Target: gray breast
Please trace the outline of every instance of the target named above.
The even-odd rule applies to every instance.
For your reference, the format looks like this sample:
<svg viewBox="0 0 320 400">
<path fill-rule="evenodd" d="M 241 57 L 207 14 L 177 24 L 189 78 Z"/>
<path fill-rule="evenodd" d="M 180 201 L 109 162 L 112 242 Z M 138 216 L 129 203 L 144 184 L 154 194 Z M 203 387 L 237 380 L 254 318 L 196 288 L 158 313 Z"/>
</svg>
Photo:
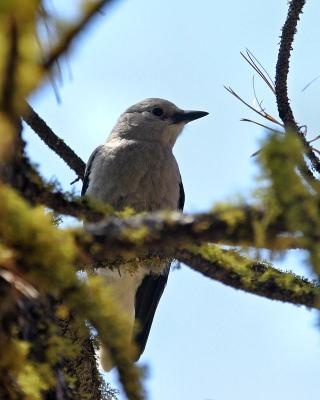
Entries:
<svg viewBox="0 0 320 400">
<path fill-rule="evenodd" d="M 92 162 L 90 170 L 89 182 L 86 194 L 96 199 L 110 204 L 117 209 L 122 209 L 129 206 L 139 212 L 144 211 L 151 211 L 159 209 L 176 209 L 179 201 L 179 193 L 180 173 L 175 159 L 170 148 L 154 142 L 149 142 L 122 140 L 118 140 L 107 143 L 99 148 Z"/>
</svg>

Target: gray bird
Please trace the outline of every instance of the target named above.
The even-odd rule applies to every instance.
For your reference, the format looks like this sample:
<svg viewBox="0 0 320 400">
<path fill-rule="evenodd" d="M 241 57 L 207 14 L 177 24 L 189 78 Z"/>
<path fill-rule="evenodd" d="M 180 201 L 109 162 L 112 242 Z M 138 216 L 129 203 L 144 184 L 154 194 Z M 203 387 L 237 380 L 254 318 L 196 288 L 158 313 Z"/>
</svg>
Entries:
<svg viewBox="0 0 320 400">
<path fill-rule="evenodd" d="M 121 115 L 106 142 L 98 147 L 89 158 L 86 168 L 81 195 L 85 195 L 102 202 L 107 203 L 119 210 L 129 207 L 137 212 L 152 211 L 163 209 L 176 210 L 183 210 L 185 197 L 184 190 L 178 166 L 172 150 L 177 138 L 187 123 L 207 115 L 205 111 L 186 111 L 179 108 L 167 100 L 155 98 L 148 98 L 130 107 Z M 165 264 L 156 270 L 150 273 L 150 266 L 140 267 L 135 273 L 104 270 L 98 272 L 104 274 L 107 284 L 112 285 L 113 291 L 124 313 L 128 315 L 132 322 L 132 330 L 129 336 L 133 336 L 138 348 L 137 361 L 144 351 L 157 306 L 167 282 L 170 266 Z M 113 367 L 107 351 L 103 348 L 100 359 L 103 369 L 108 370 Z M 136 322 L 138 327 L 137 333 L 133 328 Z"/>
</svg>

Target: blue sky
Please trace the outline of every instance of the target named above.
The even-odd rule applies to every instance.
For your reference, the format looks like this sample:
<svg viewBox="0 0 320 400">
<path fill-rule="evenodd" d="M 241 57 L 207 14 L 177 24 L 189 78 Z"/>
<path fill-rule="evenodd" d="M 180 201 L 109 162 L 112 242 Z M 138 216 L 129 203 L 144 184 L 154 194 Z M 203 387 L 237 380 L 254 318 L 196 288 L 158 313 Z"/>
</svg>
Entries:
<svg viewBox="0 0 320 400">
<path fill-rule="evenodd" d="M 253 100 L 252 79 L 253 73 L 238 53 L 248 47 L 273 77 L 275 67 L 280 31 L 286 15 L 287 1 L 271 0 L 267 2 L 252 0 L 215 2 L 208 0 L 189 1 L 175 0 L 152 1 L 144 0 L 121 1 L 101 15 L 77 43 L 63 67 L 63 84 L 59 90 L 62 102 L 57 104 L 50 84 L 42 88 L 32 99 L 32 104 L 49 125 L 86 161 L 96 145 L 104 141 L 120 113 L 130 105 L 146 97 L 164 97 L 183 108 L 209 111 L 211 115 L 189 125 L 174 148 L 186 190 L 186 212 L 206 211 L 217 202 L 246 197 L 256 185 L 257 166 L 250 156 L 257 149 L 265 133 L 261 128 L 238 121 L 243 117 L 256 118 L 253 114 L 226 92 L 222 85 L 231 86 L 252 104 Z M 316 312 L 261 298 L 235 290 L 204 278 L 183 265 L 180 270 L 173 271 L 157 312 L 148 344 L 140 363 L 147 365 L 149 372 L 146 381 L 149 399 L 228 400 L 236 396 L 238 400 L 301 399 L 316 400 L 319 395 L 320 339 Z M 290 97 L 297 120 L 302 124 L 307 124 L 310 139 L 318 134 L 318 104 L 320 79 L 302 93 L 302 88 L 319 74 L 320 6 L 318 0 L 309 0 L 303 14 L 294 48 L 289 84 Z M 67 190 L 75 175 L 26 128 L 25 135 L 29 143 L 28 150 L 46 177 L 56 176 Z M 293 250 L 287 257 L 274 260 L 275 265 L 309 275 L 304 262 L 304 254 Z M 268 111 L 276 115 L 275 100 L 267 88 L 256 79 L 256 92 Z M 57 12 L 64 16 L 72 15 L 75 2 L 52 1 Z M 116 386 L 116 376 L 107 376 Z"/>
</svg>

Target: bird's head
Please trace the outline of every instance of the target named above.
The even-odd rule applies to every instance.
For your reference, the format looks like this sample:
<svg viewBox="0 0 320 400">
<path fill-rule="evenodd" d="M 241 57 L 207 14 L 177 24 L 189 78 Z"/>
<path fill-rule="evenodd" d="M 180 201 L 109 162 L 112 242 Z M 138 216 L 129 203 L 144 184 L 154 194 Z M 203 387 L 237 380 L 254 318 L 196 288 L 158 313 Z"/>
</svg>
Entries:
<svg viewBox="0 0 320 400">
<path fill-rule="evenodd" d="M 172 148 L 177 138 L 186 124 L 194 120 L 208 115 L 208 113 L 203 111 L 192 111 L 179 109 L 176 105 L 166 100 L 157 98 L 148 98 L 128 108 L 120 117 L 111 134 L 111 138 L 121 138 L 131 140 L 138 140 L 159 142 Z"/>
</svg>

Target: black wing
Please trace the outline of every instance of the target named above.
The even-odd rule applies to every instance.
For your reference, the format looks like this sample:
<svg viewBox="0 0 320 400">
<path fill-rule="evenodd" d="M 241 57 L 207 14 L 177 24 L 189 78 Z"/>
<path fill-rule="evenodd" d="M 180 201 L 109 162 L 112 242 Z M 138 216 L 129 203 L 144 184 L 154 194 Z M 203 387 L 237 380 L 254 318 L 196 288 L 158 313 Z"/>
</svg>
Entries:
<svg viewBox="0 0 320 400">
<path fill-rule="evenodd" d="M 138 355 L 136 359 L 137 361 L 145 349 L 146 344 L 157 307 L 167 282 L 170 269 L 170 263 L 161 275 L 149 274 L 143 280 L 137 291 L 135 299 L 135 318 L 138 323 L 138 331 L 135 337 L 135 341 L 138 347 Z"/>
<path fill-rule="evenodd" d="M 81 192 L 81 196 L 84 196 L 88 188 L 90 179 L 90 174 L 93 162 L 95 157 L 103 146 L 104 145 L 100 145 L 94 150 L 89 159 L 86 165 L 85 175 L 84 177 L 83 184 Z"/>
<path fill-rule="evenodd" d="M 148 338 L 156 310 L 163 292 L 165 288 L 170 270 L 170 265 L 169 263 L 161 275 L 149 274 L 143 280 L 137 291 L 135 298 L 135 318 L 138 323 L 138 331 L 135 337 L 135 341 L 138 347 L 138 355 L 136 360 L 138 360 L 145 348 Z M 185 195 L 182 181 L 179 182 L 180 195 L 177 208 L 182 211 L 184 206 L 185 199 Z"/>
<path fill-rule="evenodd" d="M 185 202 L 185 194 L 183 184 L 181 179 L 179 185 L 180 194 L 178 204 L 178 210 L 183 211 L 184 206 Z"/>
</svg>

